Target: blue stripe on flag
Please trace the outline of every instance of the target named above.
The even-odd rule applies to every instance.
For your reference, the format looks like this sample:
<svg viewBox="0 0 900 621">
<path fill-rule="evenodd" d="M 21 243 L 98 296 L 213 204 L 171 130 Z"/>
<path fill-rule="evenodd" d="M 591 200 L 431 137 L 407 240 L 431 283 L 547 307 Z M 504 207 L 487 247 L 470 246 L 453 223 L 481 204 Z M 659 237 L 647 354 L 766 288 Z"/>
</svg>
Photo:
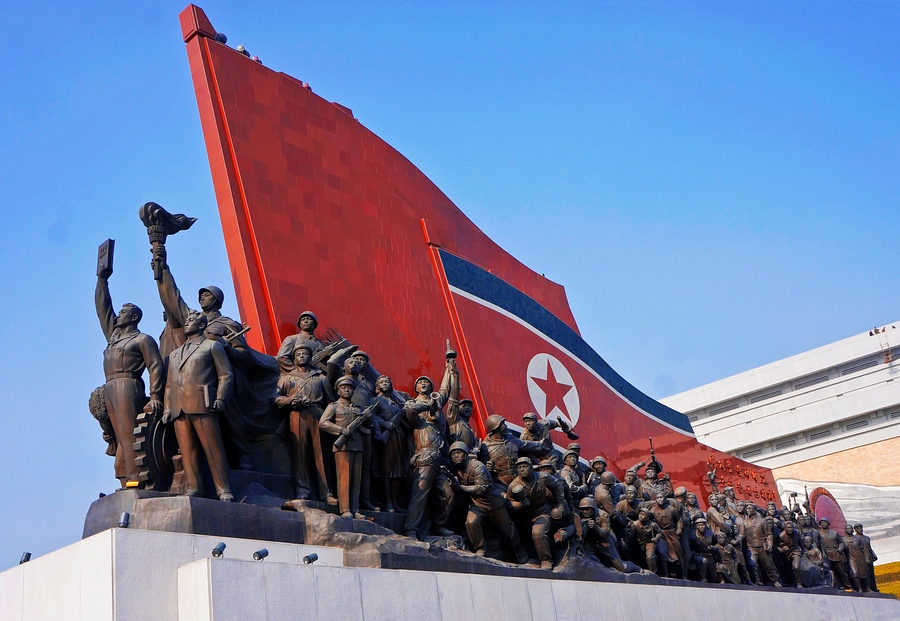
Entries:
<svg viewBox="0 0 900 621">
<path fill-rule="evenodd" d="M 671 426 L 693 434 L 691 424 L 685 415 L 649 397 L 625 380 L 570 327 L 536 301 L 501 279 L 470 262 L 446 251 L 439 250 L 449 284 L 502 309 L 525 322 L 570 352 L 592 369 L 615 390 L 635 406 Z"/>
</svg>

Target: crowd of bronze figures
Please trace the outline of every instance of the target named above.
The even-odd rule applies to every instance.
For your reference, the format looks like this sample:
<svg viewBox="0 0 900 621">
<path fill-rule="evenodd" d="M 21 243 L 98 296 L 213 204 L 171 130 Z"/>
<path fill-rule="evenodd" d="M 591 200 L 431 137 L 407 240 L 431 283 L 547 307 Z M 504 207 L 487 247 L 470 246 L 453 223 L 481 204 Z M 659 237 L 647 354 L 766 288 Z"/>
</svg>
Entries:
<svg viewBox="0 0 900 621">
<path fill-rule="evenodd" d="M 787 508 L 770 501 L 765 508 L 736 498 L 732 488 L 718 489 L 714 471 L 708 511 L 701 511 L 690 481 L 676 488 L 655 457 L 633 465 L 619 481 L 602 455 L 583 460 L 579 443 L 571 442 L 563 452 L 550 439 L 555 428 L 573 440 L 578 437 L 566 424 L 524 413 L 522 433 L 514 435 L 503 416 L 492 414 L 484 422 L 485 437 L 479 440 L 469 423 L 474 403 L 462 397 L 456 355 L 449 346 L 439 386 L 425 375 L 415 379 L 413 395 L 395 389 L 389 376 L 378 374 L 366 353 L 334 332 L 320 339 L 314 312 L 300 312 L 297 333 L 285 338 L 276 357 L 267 356 L 247 346 L 242 325 L 220 313 L 225 295 L 214 285 L 198 290 L 199 312 L 188 308 L 169 270 L 163 236 L 153 244 L 153 267 L 167 327 L 158 341 L 138 330 L 142 310 L 128 303 L 115 315 L 107 284 L 112 272 L 111 260 L 99 266 L 95 298 L 98 317 L 108 343 L 103 357 L 106 382 L 100 393 L 109 415 L 105 432 L 122 488 L 140 485 L 134 431 L 140 412 L 174 427 L 182 467 L 180 493 L 190 496 L 212 495 L 203 488 L 203 467 L 208 467 L 218 500 L 233 501 L 231 470 L 256 468 L 249 447 L 263 437 L 284 442 L 296 498 L 336 505 L 341 515 L 365 520 L 367 512 L 405 513 L 405 535 L 417 538 L 456 538 L 477 555 L 550 569 L 567 557 L 580 554 L 619 572 L 652 572 L 663 577 L 710 582 L 801 587 L 829 587 L 860 591 L 876 590 L 873 567 L 876 557 L 860 523 L 835 533 L 827 519 L 816 520 L 806 503 Z M 149 375 L 149 398 L 142 377 Z"/>
</svg>

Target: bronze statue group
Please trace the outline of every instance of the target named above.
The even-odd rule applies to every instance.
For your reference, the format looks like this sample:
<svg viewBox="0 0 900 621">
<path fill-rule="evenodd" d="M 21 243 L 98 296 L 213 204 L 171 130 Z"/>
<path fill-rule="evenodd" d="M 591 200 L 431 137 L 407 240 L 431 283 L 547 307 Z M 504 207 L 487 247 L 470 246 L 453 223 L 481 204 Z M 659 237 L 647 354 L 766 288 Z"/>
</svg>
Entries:
<svg viewBox="0 0 900 621">
<path fill-rule="evenodd" d="M 778 507 L 771 500 L 765 508 L 737 499 L 731 487 L 719 492 L 712 472 L 708 511 L 701 511 L 695 493 L 674 485 L 655 458 L 633 465 L 619 481 L 601 455 L 583 462 L 579 443 L 570 443 L 564 453 L 553 445 L 550 431 L 559 427 L 572 440 L 578 436 L 563 424 L 525 413 L 522 432 L 516 436 L 497 413 L 485 419 L 485 437 L 478 440 L 469 423 L 474 403 L 462 398 L 455 353 L 449 347 L 439 388 L 426 375 L 416 379 L 412 396 L 395 389 L 389 377 L 377 373 L 365 352 L 333 332 L 326 341 L 316 335 L 318 320 L 311 310 L 300 313 L 297 333 L 286 338 L 274 359 L 246 346 L 241 325 L 221 314 L 223 292 L 215 287 L 201 288 L 197 298 L 201 311 L 192 311 L 182 298 L 167 265 L 164 244 L 153 247 L 153 266 L 167 325 L 159 343 L 138 330 L 141 309 L 127 303 L 116 316 L 107 286 L 112 266 L 99 271 L 95 300 L 105 338 L 103 396 L 112 429 L 105 429 L 116 457 L 115 470 L 123 488 L 141 485 L 134 449 L 136 420 L 141 411 L 174 428 L 182 465 L 171 490 L 186 495 L 205 495 L 202 472 L 207 464 L 217 499 L 232 502 L 231 470 L 280 470 L 293 478 L 295 499 L 335 504 L 342 516 L 366 520 L 366 511 L 405 513 L 405 534 L 416 539 L 457 537 L 475 554 L 550 569 L 567 556 L 583 555 L 620 572 L 653 572 L 659 576 L 708 582 L 876 591 L 873 567 L 876 557 L 860 523 L 836 533 L 826 518 L 816 521 L 808 506 Z M 141 376 L 149 374 L 149 400 Z"/>
</svg>

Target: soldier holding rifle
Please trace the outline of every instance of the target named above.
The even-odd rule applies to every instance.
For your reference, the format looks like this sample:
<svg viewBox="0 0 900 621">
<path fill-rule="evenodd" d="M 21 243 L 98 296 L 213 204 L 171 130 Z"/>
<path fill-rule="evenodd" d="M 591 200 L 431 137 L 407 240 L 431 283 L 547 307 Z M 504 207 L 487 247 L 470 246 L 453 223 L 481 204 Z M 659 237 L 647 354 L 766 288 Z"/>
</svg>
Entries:
<svg viewBox="0 0 900 621">
<path fill-rule="evenodd" d="M 364 515 L 359 512 L 360 490 L 362 475 L 363 444 L 361 427 L 366 420 L 370 418 L 375 408 L 374 404 L 363 410 L 351 403 L 356 385 L 351 377 L 341 377 L 336 384 L 338 400 L 328 405 L 319 422 L 319 428 L 326 433 L 337 436 L 333 446 L 337 473 L 338 502 L 342 517 L 353 517 L 364 519 Z"/>
</svg>

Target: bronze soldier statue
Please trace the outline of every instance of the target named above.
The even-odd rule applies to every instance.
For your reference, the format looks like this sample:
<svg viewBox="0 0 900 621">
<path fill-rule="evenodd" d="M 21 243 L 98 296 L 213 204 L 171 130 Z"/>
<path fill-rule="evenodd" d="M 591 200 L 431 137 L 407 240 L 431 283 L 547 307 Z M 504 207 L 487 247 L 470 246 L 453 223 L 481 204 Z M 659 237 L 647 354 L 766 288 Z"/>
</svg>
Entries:
<svg viewBox="0 0 900 621">
<path fill-rule="evenodd" d="M 475 448 L 476 438 L 469 422 L 473 411 L 473 402 L 468 399 L 459 399 L 461 386 L 455 358 L 450 358 L 450 372 L 449 395 L 446 418 L 449 442 L 463 441 L 471 449 Z"/>
<path fill-rule="evenodd" d="M 846 559 L 846 546 L 843 540 L 838 533 L 830 529 L 830 520 L 824 517 L 818 521 L 819 526 L 820 546 L 823 554 L 829 562 L 833 576 L 835 588 L 849 591 L 852 588 L 844 566 Z"/>
<path fill-rule="evenodd" d="M 651 513 L 647 507 L 643 506 L 638 510 L 638 520 L 629 522 L 628 527 L 633 534 L 635 544 L 643 552 L 648 570 L 662 577 L 668 577 L 667 560 L 665 556 L 657 554 L 657 545 L 662 537 L 661 529 L 652 519 Z M 657 557 L 661 562 L 659 567 L 657 563 Z"/>
<path fill-rule="evenodd" d="M 311 494 L 310 465 L 315 468 L 318 498 L 325 499 L 334 492 L 328 488 L 319 429 L 319 421 L 327 405 L 336 399 L 326 376 L 319 368 L 311 365 L 315 347 L 310 341 L 301 341 L 294 348 L 291 370 L 281 376 L 278 383 L 275 401 L 276 406 L 290 411 L 289 418 L 291 450 L 296 499 L 309 499 Z"/>
<path fill-rule="evenodd" d="M 427 376 L 421 376 L 415 380 L 416 398 L 407 404 L 407 421 L 412 430 L 415 446 L 415 453 L 412 458 L 413 473 L 412 488 L 407 514 L 406 535 L 417 539 L 425 535 L 426 509 L 431 496 L 435 496 L 437 507 L 432 520 L 431 531 L 440 536 L 448 536 L 454 533 L 445 527 L 453 505 L 453 494 L 450 482 L 441 469 L 445 448 L 444 439 L 444 422 L 441 410 L 448 399 L 449 366 L 448 362 L 440 392 L 433 393 L 433 384 Z"/>
<path fill-rule="evenodd" d="M 559 476 L 568 489 L 574 503 L 579 503 L 582 498 L 586 497 L 587 493 L 587 488 L 578 470 L 578 456 L 576 452 L 568 449 L 563 455 L 563 466 L 559 472 Z M 611 504 L 608 510 L 612 509 Z"/>
<path fill-rule="evenodd" d="M 478 457 L 486 465 L 494 480 L 505 489 L 517 475 L 515 465 L 520 452 L 532 455 L 542 454 L 547 451 L 549 439 L 543 442 L 525 441 L 518 439 L 510 433 L 506 424 L 506 419 L 499 415 L 493 413 L 485 420 L 485 429 L 487 436 L 481 444 Z"/>
<path fill-rule="evenodd" d="M 745 508 L 745 514 L 742 520 L 750 562 L 751 574 L 756 584 L 762 586 L 762 573 L 764 570 L 768 579 L 775 587 L 781 587 L 778 573 L 771 556 L 774 546 L 774 537 L 771 528 L 764 518 L 757 513 L 757 508 L 753 503 L 748 503 Z"/>
<path fill-rule="evenodd" d="M 601 478 L 608 472 L 614 484 L 620 483 L 613 473 L 607 469 L 608 465 L 607 459 L 603 455 L 598 455 L 591 460 L 589 467 L 586 467 L 579 461 L 578 465 L 584 481 L 588 488 L 588 495 L 593 496 L 597 486 L 601 484 Z M 634 469 L 626 472 L 625 478 L 626 482 L 618 487 L 615 496 L 616 503 L 627 485 L 632 485 L 636 490 L 640 489 L 634 484 L 640 482 L 636 480 Z M 580 458 L 580 445 L 576 443 L 571 443 L 568 450 L 575 451 Z"/>
<path fill-rule="evenodd" d="M 533 454 L 533 457 L 539 461 L 553 457 L 553 450 L 550 430 L 560 428 L 559 422 L 553 419 L 547 419 L 538 421 L 535 413 L 531 412 L 526 412 L 522 418 L 524 427 L 519 436 L 520 440 L 540 443 L 546 447 L 543 451 Z"/>
<path fill-rule="evenodd" d="M 103 391 L 106 407 L 115 435 L 115 474 L 123 488 L 138 486 L 138 468 L 135 462 L 134 435 L 138 413 L 142 411 L 147 400 L 142 374 L 146 368 L 149 374 L 150 386 L 150 400 L 148 406 L 151 413 L 157 416 L 161 414 L 165 378 L 163 362 L 154 339 L 138 330 L 138 325 L 142 317 L 141 309 L 130 303 L 123 305 L 118 315 L 114 314 L 107 281 L 112 272 L 111 262 L 109 267 L 99 273 L 95 293 L 96 312 L 103 332 L 108 344 L 103 354 L 103 363 L 106 382 Z"/>
<path fill-rule="evenodd" d="M 361 428 L 367 418 L 371 416 L 375 406 L 371 405 L 362 411 L 352 400 L 356 385 L 352 378 L 342 377 L 336 383 L 338 400 L 328 404 L 319 422 L 320 431 L 337 437 L 333 445 L 337 474 L 337 486 L 339 506 L 342 517 L 354 517 L 362 520 L 365 516 L 360 511 L 360 491 L 362 474 L 363 445 Z"/>
<path fill-rule="evenodd" d="M 199 496 L 202 492 L 199 461 L 201 446 L 207 460 L 219 500 L 229 502 L 233 500 L 228 466 L 218 418 L 231 395 L 233 380 L 232 368 L 224 347 L 218 340 L 207 339 L 203 334 L 207 327 L 207 316 L 191 311 L 185 318 L 183 330 L 186 338 L 184 344 L 170 352 L 163 422 L 174 422 L 175 432 L 183 463 L 187 496 Z"/>
<path fill-rule="evenodd" d="M 623 492 L 619 490 L 620 486 L 612 472 L 606 471 L 600 476 L 599 481 L 594 490 L 593 498 L 599 508 L 612 515 L 619 500 Z"/>
<path fill-rule="evenodd" d="M 351 378 L 355 386 L 352 399 L 353 403 L 362 410 L 376 404 L 375 398 L 376 394 L 374 379 L 369 377 L 371 373 L 368 354 L 354 345 L 335 352 L 327 362 L 328 378 L 335 382 L 340 375 L 338 368 L 342 370 L 343 376 Z M 360 499 L 360 508 L 374 512 L 379 510 L 371 501 L 371 484 L 374 450 L 372 440 L 373 432 L 376 436 L 381 434 L 379 418 L 372 416 L 362 425 L 360 437 L 363 447 Z"/>
<path fill-rule="evenodd" d="M 699 516 L 693 524 L 693 531 L 690 536 L 690 552 L 694 563 L 701 577 L 701 582 L 716 582 L 718 579 L 716 573 L 716 560 L 714 554 L 714 543 L 706 519 Z"/>
<path fill-rule="evenodd" d="M 871 546 L 871 541 L 869 537 L 864 534 L 864 528 L 862 523 L 856 523 L 854 526 L 855 533 L 860 536 L 865 547 L 865 561 L 868 568 L 868 572 L 869 582 L 868 587 L 870 591 L 878 592 L 875 576 L 874 567 L 874 563 L 878 558 Z"/>
<path fill-rule="evenodd" d="M 574 451 L 577 457 L 576 463 L 577 470 L 582 481 L 586 484 L 591 473 L 591 468 L 586 464 L 581 461 L 581 454 L 582 448 L 580 444 L 576 442 L 572 442 L 567 445 L 566 451 Z M 570 439 L 575 439 L 579 438 L 579 435 L 574 433 L 572 430 L 565 427 L 563 431 Z M 565 425 L 564 419 L 560 419 L 560 424 Z"/>
<path fill-rule="evenodd" d="M 655 502 L 647 502 L 647 507 L 662 532 L 667 550 L 667 563 L 679 563 L 682 580 L 687 578 L 687 563 L 682 551 L 681 544 L 682 523 L 680 506 L 669 500 L 663 490 L 656 492 Z"/>
<path fill-rule="evenodd" d="M 625 471 L 623 478 L 623 482 L 625 486 L 631 486 L 635 488 L 638 497 L 643 501 L 642 482 L 640 478 L 638 478 L 637 473 L 640 468 L 645 464 L 641 461 L 640 463 Z M 604 461 L 604 468 L 606 467 L 605 460 Z"/>
<path fill-rule="evenodd" d="M 305 310 L 299 316 L 297 323 L 299 330 L 296 334 L 287 336 L 283 341 L 276 356 L 277 361 L 282 373 L 289 373 L 293 368 L 293 353 L 298 345 L 305 344 L 309 347 L 313 357 L 325 348 L 325 343 L 314 334 L 318 324 L 317 316 L 311 311 Z"/>
<path fill-rule="evenodd" d="M 641 483 L 640 489 L 645 500 L 652 502 L 656 497 L 657 493 L 661 492 L 668 497 L 674 497 L 674 489 L 672 485 L 668 473 L 662 479 L 658 478 L 658 472 L 652 464 L 646 467 L 644 479 Z"/>
<path fill-rule="evenodd" d="M 856 592 L 869 592 L 869 584 L 868 567 L 866 561 L 866 547 L 865 543 L 860 536 L 856 534 L 852 525 L 848 523 L 845 526 L 845 534 L 843 537 L 847 550 L 851 581 Z"/>
<path fill-rule="evenodd" d="M 786 567 L 790 566 L 793 576 L 794 582 L 794 586 L 802 587 L 802 579 L 800 573 L 800 560 L 803 554 L 802 540 L 800 534 L 793 521 L 788 521 L 784 523 L 784 529 L 779 534 L 776 541 L 776 550 L 781 556 L 783 565 Z"/>
<path fill-rule="evenodd" d="M 374 445 L 373 476 L 381 482 L 386 511 L 395 512 L 404 508 L 404 487 L 410 472 L 409 457 L 409 426 L 407 422 L 405 405 L 410 399 L 408 394 L 394 389 L 390 377 L 381 374 L 376 381 L 376 400 L 378 404 L 376 415 L 381 419 L 379 425 L 381 429 L 378 440 Z"/>
<path fill-rule="evenodd" d="M 528 558 L 519 538 L 517 531 L 508 514 L 505 499 L 493 482 L 485 466 L 470 454 L 468 446 L 463 441 L 457 441 L 450 446 L 451 468 L 455 475 L 450 480 L 455 490 L 469 497 L 470 501 L 466 521 L 466 530 L 474 552 L 479 556 L 484 556 L 484 537 L 482 525 L 486 518 L 490 519 L 508 545 L 512 548 L 518 563 L 526 563 Z"/>
<path fill-rule="evenodd" d="M 585 553 L 596 558 L 601 564 L 613 568 L 622 573 L 630 573 L 639 572 L 640 568 L 628 561 L 623 561 L 618 551 L 616 538 L 613 532 L 609 514 L 597 508 L 590 497 L 585 497 L 579 501 L 579 515 L 582 533 L 582 540 Z"/>
<path fill-rule="evenodd" d="M 507 497 L 516 513 L 516 518 L 530 524 L 533 541 L 542 569 L 549 570 L 553 567 L 552 553 L 548 533 L 551 519 L 550 515 L 551 507 L 548 501 L 548 496 L 553 494 L 554 506 L 565 506 L 565 499 L 561 490 L 557 486 L 555 491 L 548 488 L 548 477 L 541 473 L 535 473 L 530 458 L 520 456 L 515 463 L 517 477 L 510 482 Z"/>
<path fill-rule="evenodd" d="M 728 537 L 725 532 L 720 532 L 715 535 L 716 543 L 714 547 L 717 556 L 716 563 L 716 573 L 720 583 L 725 583 L 740 584 L 741 580 L 738 574 L 737 557 L 738 553 L 733 545 L 729 542 Z"/>
</svg>

